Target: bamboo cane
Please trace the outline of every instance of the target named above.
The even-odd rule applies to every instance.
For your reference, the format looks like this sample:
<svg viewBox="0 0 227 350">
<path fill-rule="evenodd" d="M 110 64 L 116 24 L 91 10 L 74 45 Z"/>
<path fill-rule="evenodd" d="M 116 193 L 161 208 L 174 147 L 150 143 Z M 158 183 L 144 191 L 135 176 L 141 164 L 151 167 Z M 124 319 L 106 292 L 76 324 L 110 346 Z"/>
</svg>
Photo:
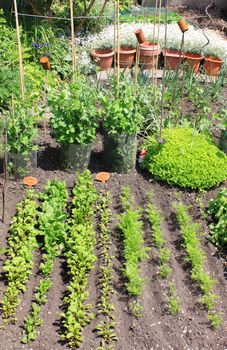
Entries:
<svg viewBox="0 0 227 350">
<path fill-rule="evenodd" d="M 160 131 L 159 135 L 161 139 L 162 137 L 163 122 L 164 116 L 164 102 L 165 88 L 164 76 L 165 78 L 166 67 L 164 63 L 163 75 L 162 84 L 162 93 L 161 108 L 161 112 L 160 127 Z M 168 0 L 166 2 L 166 8 L 165 25 L 165 40 L 164 49 L 166 49 L 167 45 L 167 30 L 168 12 Z"/>
<path fill-rule="evenodd" d="M 134 83 L 136 84 L 138 80 L 139 66 L 140 54 L 140 50 L 139 45 L 137 42 L 136 55 L 135 68 Z"/>
<path fill-rule="evenodd" d="M 159 15 L 158 22 L 158 29 L 157 44 L 159 47 L 160 31 L 160 26 L 161 14 L 162 0 L 159 0 L 159 8 L 158 17 Z M 158 58 L 159 54 L 157 50 L 157 54 L 155 64 L 155 78 L 154 83 L 155 81 L 155 87 L 157 83 L 157 78 L 158 62 Z"/>
<path fill-rule="evenodd" d="M 117 98 L 119 98 L 120 88 L 120 40 L 119 23 L 120 18 L 119 15 L 119 8 L 120 10 L 119 0 L 117 0 Z"/>
<path fill-rule="evenodd" d="M 74 0 L 70 0 L 70 9 L 71 27 L 71 37 L 72 55 L 72 67 L 73 77 L 73 81 L 75 81 L 76 65 L 76 56 L 75 39 L 74 22 L 73 2 L 73 1 Z"/>
<path fill-rule="evenodd" d="M 21 94 L 23 100 L 25 96 L 25 91 L 24 74 L 23 66 L 22 55 L 21 45 L 20 36 L 20 30 L 18 17 L 17 0 L 14 0 L 15 17 L 16 25 L 17 36 L 18 50 L 19 64 L 20 70 L 20 74 L 21 90 Z"/>
<path fill-rule="evenodd" d="M 152 38 L 153 44 L 155 40 L 156 24 L 157 11 L 158 5 L 158 0 L 156 0 L 155 5 L 155 10 L 154 19 L 153 34 L 153 40 Z M 153 86 L 155 82 L 154 79 L 154 65 L 152 65 L 152 82 Z"/>
<path fill-rule="evenodd" d="M 114 73 L 116 76 L 116 47 L 117 49 L 116 44 L 116 30 L 117 24 L 116 26 L 117 21 L 116 6 L 116 1 L 114 0 L 114 47 L 113 45 L 114 49 L 114 54 L 115 52 L 114 59 Z"/>
</svg>

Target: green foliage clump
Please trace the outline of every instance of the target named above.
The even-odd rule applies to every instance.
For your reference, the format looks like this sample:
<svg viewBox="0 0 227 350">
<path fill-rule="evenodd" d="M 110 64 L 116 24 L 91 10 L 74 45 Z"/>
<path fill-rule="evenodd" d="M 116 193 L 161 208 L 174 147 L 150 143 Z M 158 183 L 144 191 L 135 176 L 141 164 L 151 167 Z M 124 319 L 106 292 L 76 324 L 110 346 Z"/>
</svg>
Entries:
<svg viewBox="0 0 227 350">
<path fill-rule="evenodd" d="M 111 77 L 110 82 L 111 89 L 105 89 L 101 97 L 101 103 L 103 107 L 102 113 L 103 117 L 103 124 L 105 129 L 108 133 L 112 135 L 123 134 L 131 135 L 135 134 L 140 130 L 141 124 L 143 121 L 143 117 L 138 104 L 138 95 L 136 86 L 132 84 L 130 80 L 121 76 L 119 94 L 117 92 L 117 81 L 116 77 Z"/>
<path fill-rule="evenodd" d="M 209 203 L 208 212 L 214 219 L 214 222 L 210 224 L 211 239 L 214 244 L 224 247 L 227 247 L 227 189 L 223 187 L 223 189 L 219 191 L 215 199 L 211 199 Z"/>
<path fill-rule="evenodd" d="M 142 165 L 157 178 L 165 181 L 170 184 L 192 189 L 205 190 L 219 184 L 225 180 L 227 175 L 227 158 L 225 154 L 219 150 L 212 140 L 203 134 L 197 133 L 194 129 L 188 128 L 178 128 L 172 129 L 168 128 L 163 131 L 164 144 L 159 144 L 154 136 L 148 139 L 148 141 L 144 145 L 148 152 Z"/>
<path fill-rule="evenodd" d="M 97 112 L 95 104 L 97 95 L 93 85 L 84 78 L 80 77 L 77 77 L 77 81 L 71 85 L 63 83 L 59 90 L 59 88 L 52 90 L 48 95 L 49 106 L 52 113 L 51 123 L 56 140 L 63 145 L 73 144 L 74 143 L 87 145 L 91 143 L 94 139 L 96 135 L 96 130 L 98 125 L 97 120 Z"/>
<path fill-rule="evenodd" d="M 18 63 L 18 50 L 17 37 L 16 30 L 13 28 L 7 25 L 6 21 L 3 15 L 3 11 L 4 10 L 0 9 L 0 43 L 1 41 L 0 50 L 0 63 L 1 69 L 6 65 L 13 66 Z M 24 45 L 22 40 L 22 51 L 23 59 L 27 59 L 30 57 L 29 48 Z M 23 37 L 23 33 L 21 29 L 20 30 L 21 37 Z"/>
<path fill-rule="evenodd" d="M 19 103 L 15 105 L 14 109 L 7 112 L 6 113 L 8 124 L 7 136 L 8 140 L 8 149 L 10 153 L 16 154 L 20 154 L 27 155 L 30 151 L 36 150 L 36 146 L 34 144 L 35 137 L 37 136 L 37 129 L 36 125 L 37 117 L 32 110 L 27 106 Z"/>
</svg>

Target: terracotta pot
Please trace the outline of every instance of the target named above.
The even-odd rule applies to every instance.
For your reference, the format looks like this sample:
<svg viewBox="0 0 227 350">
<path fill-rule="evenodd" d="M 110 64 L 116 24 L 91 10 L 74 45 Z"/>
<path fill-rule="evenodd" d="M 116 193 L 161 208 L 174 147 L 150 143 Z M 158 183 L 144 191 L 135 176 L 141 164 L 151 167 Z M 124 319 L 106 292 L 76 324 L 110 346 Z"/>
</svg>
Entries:
<svg viewBox="0 0 227 350">
<path fill-rule="evenodd" d="M 44 70 L 49 70 L 51 69 L 48 57 L 44 56 L 40 58 L 40 62 Z"/>
<path fill-rule="evenodd" d="M 205 63 L 204 65 L 205 71 L 207 75 L 215 76 L 220 73 L 221 65 L 222 65 L 224 61 L 223 60 L 213 56 L 208 56 L 206 57 L 205 58 Z"/>
<path fill-rule="evenodd" d="M 128 47 L 121 47 L 120 50 L 120 68 L 128 68 L 132 66 L 133 64 L 136 51 L 136 49 Z M 116 52 L 116 61 L 117 59 L 117 50 Z"/>
<path fill-rule="evenodd" d="M 161 53 L 160 46 L 157 44 L 156 43 L 144 42 L 142 45 L 141 43 L 139 47 L 140 49 L 140 63 L 143 67 L 146 70 L 150 70 L 156 67 L 157 67 L 160 54 Z"/>
<path fill-rule="evenodd" d="M 134 32 L 136 36 L 139 43 L 140 44 L 144 43 L 146 40 L 142 29 L 139 29 Z"/>
<path fill-rule="evenodd" d="M 197 54 L 187 53 L 184 54 L 185 61 L 191 68 L 194 73 L 196 74 L 198 72 L 200 65 L 201 61 L 203 58 L 203 57 Z"/>
<path fill-rule="evenodd" d="M 109 70 L 111 67 L 113 62 L 114 50 L 110 49 L 96 49 L 92 51 L 91 55 L 93 59 L 100 68 L 102 70 Z"/>
<path fill-rule="evenodd" d="M 166 69 L 175 70 L 179 69 L 180 64 L 183 62 L 184 57 L 184 53 L 176 50 L 163 50 L 164 62 L 164 64 Z"/>
<path fill-rule="evenodd" d="M 183 33 L 187 31 L 188 31 L 189 28 L 188 25 L 184 19 L 182 19 L 178 21 L 178 25 L 182 32 Z"/>
</svg>

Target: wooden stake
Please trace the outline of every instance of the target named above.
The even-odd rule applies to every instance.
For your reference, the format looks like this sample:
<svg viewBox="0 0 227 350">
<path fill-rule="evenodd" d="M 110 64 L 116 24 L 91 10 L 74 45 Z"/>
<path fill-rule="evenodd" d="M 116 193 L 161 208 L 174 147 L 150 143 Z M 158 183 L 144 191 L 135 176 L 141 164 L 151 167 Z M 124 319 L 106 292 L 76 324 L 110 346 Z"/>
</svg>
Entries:
<svg viewBox="0 0 227 350">
<path fill-rule="evenodd" d="M 163 122 L 164 116 L 164 103 L 165 87 L 166 89 L 164 81 L 166 69 L 165 63 L 164 65 L 163 72 L 162 87 L 162 91 L 161 108 L 161 113 L 160 126 L 160 130 L 159 135 L 161 139 L 162 137 Z M 168 0 L 166 2 L 166 7 L 165 24 L 165 41 L 164 48 L 166 51 L 167 45 L 167 30 L 168 12 Z"/>
<path fill-rule="evenodd" d="M 136 55 L 135 68 L 134 75 L 135 73 L 134 78 L 134 83 L 136 84 L 138 80 L 139 66 L 140 54 L 140 50 L 139 45 L 137 42 Z"/>
<path fill-rule="evenodd" d="M 4 145 L 4 157 L 3 162 L 4 180 L 2 186 L 2 222 L 5 223 L 5 212 L 6 194 L 6 189 L 8 177 L 7 165 L 8 163 L 8 140 L 7 133 L 8 125 L 6 117 L 5 116 L 4 127 L 5 140 Z"/>
<path fill-rule="evenodd" d="M 119 0 L 117 0 L 117 98 L 119 98 L 120 86 L 120 38 L 119 25 L 120 20 L 119 9 L 120 9 Z"/>
<path fill-rule="evenodd" d="M 73 77 L 73 81 L 75 81 L 76 63 L 76 56 L 75 39 L 74 22 L 73 2 L 73 1 L 74 0 L 70 0 L 70 8 L 71 26 L 71 37 L 72 55 L 72 65 Z"/>
<path fill-rule="evenodd" d="M 156 0 L 155 5 L 154 21 L 153 30 L 153 38 L 152 40 L 154 44 L 155 40 L 156 24 L 157 10 L 158 4 L 158 0 Z M 155 81 L 154 76 L 154 63 L 152 66 L 152 83 L 154 86 Z"/>
<path fill-rule="evenodd" d="M 162 0 L 159 0 L 159 8 L 158 17 L 159 15 L 158 20 L 158 27 L 157 44 L 159 48 L 160 31 L 160 26 L 161 14 Z M 157 78 L 158 63 L 158 59 L 159 53 L 157 52 L 156 60 L 155 65 L 155 73 L 154 71 L 155 76 L 154 81 L 155 88 L 156 90 Z"/>
<path fill-rule="evenodd" d="M 22 98 L 23 100 L 25 96 L 25 92 L 24 75 L 23 65 L 22 56 L 21 46 L 20 35 L 20 30 L 18 17 L 17 0 L 14 0 L 15 15 L 16 25 L 17 36 L 18 48 L 19 63 L 20 69 L 20 73 L 21 91 Z"/>
<path fill-rule="evenodd" d="M 48 70 L 45 71 L 44 84 L 44 97 L 45 109 L 45 113 L 43 122 L 44 134 L 45 140 L 46 142 L 47 134 L 47 109 L 48 105 L 47 100 L 47 95 L 48 79 Z"/>
<path fill-rule="evenodd" d="M 116 34 L 117 20 L 116 5 L 116 1 L 114 0 L 114 42 L 113 44 L 115 56 L 114 54 L 114 73 L 116 76 L 116 47 L 117 49 L 116 40 Z"/>
</svg>

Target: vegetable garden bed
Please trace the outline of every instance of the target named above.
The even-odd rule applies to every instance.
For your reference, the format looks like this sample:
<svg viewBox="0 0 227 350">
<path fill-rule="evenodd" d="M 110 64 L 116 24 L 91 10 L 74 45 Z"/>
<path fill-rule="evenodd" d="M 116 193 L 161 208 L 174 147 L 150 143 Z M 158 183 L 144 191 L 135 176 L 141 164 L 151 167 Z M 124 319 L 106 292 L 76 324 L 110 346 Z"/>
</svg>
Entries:
<svg viewBox="0 0 227 350">
<path fill-rule="evenodd" d="M 110 193 L 109 208 L 111 212 L 110 223 L 110 235 L 111 239 L 110 252 L 114 257 L 112 262 L 111 283 L 114 292 L 110 297 L 110 303 L 114 306 L 115 330 L 117 341 L 113 340 L 113 349 L 148 349 L 159 346 L 165 349 L 185 349 L 189 347 L 201 349 L 223 349 L 225 345 L 225 329 L 227 321 L 227 292 L 225 274 L 225 261 L 208 239 L 208 227 L 203 215 L 203 211 L 210 198 L 214 198 L 220 187 L 202 194 L 163 185 L 150 178 L 148 174 L 138 170 L 127 175 L 112 173 L 110 179 L 106 185 L 93 181 L 98 193 Z M 37 249 L 34 255 L 34 267 L 21 300 L 16 316 L 18 320 L 15 324 L 9 324 L 1 331 L 1 343 L 4 349 L 68 349 L 68 344 L 59 336 L 63 332 L 61 315 L 65 304 L 63 299 L 67 294 L 67 288 L 69 281 L 69 271 L 63 254 L 56 258 L 51 278 L 53 285 L 47 294 L 47 302 L 43 306 L 40 314 L 43 324 L 37 329 L 37 338 L 30 346 L 19 343 L 23 336 L 23 326 L 25 317 L 31 309 L 31 304 L 34 300 L 35 289 L 41 277 L 38 271 L 41 257 Z M 194 221 L 200 224 L 205 235 L 201 239 L 201 247 L 207 258 L 205 269 L 217 282 L 214 291 L 219 296 L 216 302 L 217 312 L 221 314 L 222 320 L 221 326 L 217 331 L 213 330 L 206 316 L 206 310 L 197 302 L 202 293 L 196 283 L 192 281 L 190 274 L 190 265 L 186 259 L 186 254 L 183 247 L 183 241 L 178 224 L 173 203 L 180 198 L 187 205 L 191 206 L 190 213 Z M 124 265 L 123 244 L 123 239 L 121 234 L 117 229 L 118 216 L 121 212 L 120 197 L 124 186 L 128 186 L 135 198 L 136 206 L 140 206 L 143 225 L 144 244 L 149 247 L 148 256 L 140 265 L 140 274 L 144 282 L 142 293 L 138 297 L 130 296 L 126 288 L 126 280 L 122 269 Z M 180 303 L 179 310 L 175 316 L 171 314 L 168 301 L 168 281 L 161 277 L 157 252 L 154 246 L 152 228 L 149 223 L 145 211 L 149 201 L 147 195 L 148 191 L 153 191 L 153 199 L 156 207 L 164 218 L 161 227 L 167 246 L 171 253 L 170 260 L 171 272 L 170 279 L 174 285 L 174 292 Z M 105 315 L 98 313 L 98 303 L 100 299 L 101 265 L 101 249 L 98 244 L 95 253 L 97 260 L 89 277 L 87 289 L 89 293 L 87 303 L 93 304 L 92 311 L 95 317 L 82 331 L 84 339 L 79 349 L 97 349 L 100 345 L 102 338 L 95 328 L 105 319 Z M 43 191 L 48 179 L 56 178 L 61 181 L 66 180 L 68 190 L 71 198 L 71 192 L 76 183 L 76 178 L 74 174 L 69 174 L 59 170 L 56 143 L 49 137 L 49 156 L 52 162 L 49 168 L 45 162 L 45 170 L 39 157 L 40 167 L 33 173 L 39 180 L 37 187 L 37 192 Z M 19 182 L 9 181 L 7 188 L 6 225 L 1 224 L 1 248 L 6 248 L 9 235 L 8 231 L 12 217 L 16 212 L 16 203 L 20 202 L 25 192 L 23 185 Z M 93 149 L 90 167 L 93 180 L 98 170 L 103 170 L 101 158 L 101 136 L 100 134 Z M 97 216 L 95 227 L 97 241 L 99 236 L 99 220 Z M 5 279 L 3 275 L 0 290 L 2 296 L 5 290 Z M 6 258 L 2 251 L 1 260 L 1 271 Z"/>
<path fill-rule="evenodd" d="M 177 25 L 178 14 L 156 6 L 155 12 L 146 17 L 143 7 L 135 23 L 130 0 L 123 3 L 98 0 L 90 3 L 100 16 L 77 17 L 77 2 L 70 1 L 61 6 L 56 2 L 52 13 L 61 17 L 70 14 L 71 21 L 54 17 L 46 21 L 36 15 L 18 14 L 22 25 L 18 27 L 17 4 L 14 0 L 16 30 L 8 25 L 0 9 L 0 34 L 3 44 L 0 50 L 1 79 L 0 110 L 0 317 L 0 350 L 58 350 L 62 349 L 99 350 L 149 350 L 153 349 L 174 350 L 226 350 L 227 308 L 227 265 L 226 261 L 227 223 L 227 208 L 226 103 L 227 97 L 226 76 L 226 44 L 219 34 L 191 27 L 182 18 Z M 106 73 L 108 80 L 104 86 L 95 80 L 96 72 L 112 65 L 113 69 Z M 176 65 L 168 64 L 165 56 L 167 52 L 177 59 Z M 160 67 L 164 67 L 161 81 L 154 77 Z M 113 25 L 107 26 L 108 11 L 114 11 L 110 17 Z M 79 2 L 87 14 L 87 0 Z M 75 38 L 74 24 L 82 30 Z M 121 74 L 121 65 L 131 67 Z M 150 78 L 144 74 L 144 67 L 149 69 Z M 34 188 L 27 189 L 25 185 L 33 182 Z M 192 62 L 198 53 L 199 63 Z"/>
</svg>

